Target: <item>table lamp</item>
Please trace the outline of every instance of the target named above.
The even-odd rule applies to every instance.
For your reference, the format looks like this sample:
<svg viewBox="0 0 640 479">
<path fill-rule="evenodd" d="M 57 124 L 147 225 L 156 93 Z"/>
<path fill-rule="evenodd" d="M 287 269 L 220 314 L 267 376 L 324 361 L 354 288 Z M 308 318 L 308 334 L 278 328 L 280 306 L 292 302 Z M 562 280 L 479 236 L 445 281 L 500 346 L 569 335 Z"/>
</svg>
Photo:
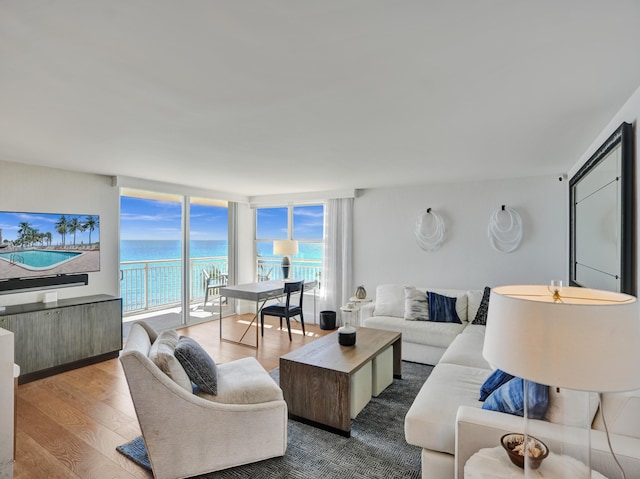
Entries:
<svg viewBox="0 0 640 479">
<path fill-rule="evenodd" d="M 627 294 L 576 287 L 563 287 L 555 282 L 553 286 L 535 285 L 502 286 L 492 289 L 484 342 L 483 355 L 490 365 L 525 380 L 524 398 L 527 398 L 527 380 L 550 386 L 588 392 L 620 392 L 640 389 L 640 375 L 636 372 L 640 361 L 640 321 L 636 298 Z M 586 464 L 585 477 L 591 477 L 590 460 L 590 424 L 585 420 L 586 431 L 581 460 Z M 524 434 L 528 435 L 527 404 L 525 400 L 524 419 Z M 585 418 L 590 416 L 585 410 Z M 525 460 L 525 476 L 527 471 Z"/>
<path fill-rule="evenodd" d="M 273 246 L 273 255 L 283 255 L 282 261 L 282 265 L 283 279 L 288 280 L 291 263 L 290 256 L 298 253 L 298 240 L 275 240 Z"/>
</svg>

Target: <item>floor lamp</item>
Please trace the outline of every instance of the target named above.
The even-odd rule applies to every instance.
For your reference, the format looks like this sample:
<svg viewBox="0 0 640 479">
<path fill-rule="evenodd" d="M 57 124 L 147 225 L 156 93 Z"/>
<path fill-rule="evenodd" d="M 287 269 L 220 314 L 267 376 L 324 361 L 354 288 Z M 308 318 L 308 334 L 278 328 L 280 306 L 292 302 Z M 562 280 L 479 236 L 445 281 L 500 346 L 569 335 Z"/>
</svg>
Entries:
<svg viewBox="0 0 640 479">
<path fill-rule="evenodd" d="M 587 392 L 620 392 L 640 389 L 640 375 L 636 372 L 640 361 L 640 321 L 636 298 L 625 294 L 575 287 L 536 285 L 519 285 L 492 288 L 483 353 L 484 357 L 491 365 L 515 376 L 549 386 Z M 590 426 L 585 419 L 586 439 L 580 461 L 586 464 L 583 477 L 591 477 L 590 450 Z M 525 400 L 524 433 L 528 435 L 527 404 Z M 563 451 L 571 450 L 570 456 L 580 447 L 564 447 Z M 525 460 L 525 476 L 529 476 L 527 465 Z"/>
<path fill-rule="evenodd" d="M 290 256 L 298 253 L 298 240 L 275 240 L 273 246 L 273 253 L 276 255 L 283 255 L 282 261 L 282 265 L 283 279 L 288 280 L 291 263 Z"/>
</svg>

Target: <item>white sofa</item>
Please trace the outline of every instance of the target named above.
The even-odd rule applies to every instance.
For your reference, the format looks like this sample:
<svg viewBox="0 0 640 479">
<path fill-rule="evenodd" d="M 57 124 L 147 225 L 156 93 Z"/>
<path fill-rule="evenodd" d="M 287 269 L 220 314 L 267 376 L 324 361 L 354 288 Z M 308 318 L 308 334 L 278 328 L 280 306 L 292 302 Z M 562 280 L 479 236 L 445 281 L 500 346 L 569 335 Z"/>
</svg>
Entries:
<svg viewBox="0 0 640 479">
<path fill-rule="evenodd" d="M 402 359 L 407 361 L 436 365 L 453 340 L 474 320 L 483 295 L 483 290 L 440 289 L 420 287 L 415 288 L 423 292 L 430 291 L 443 295 L 456 298 L 456 311 L 463 324 L 426 321 L 405 320 L 405 285 L 397 284 L 389 284 L 377 286 L 375 300 L 370 303 L 365 303 L 360 309 L 360 319 L 363 326 L 394 331 L 402 333 Z"/>
<path fill-rule="evenodd" d="M 524 421 L 521 417 L 482 409 L 482 403 L 478 400 L 480 388 L 492 371 L 482 355 L 485 327 L 471 324 L 482 297 L 481 290 L 463 293 L 459 290 L 448 290 L 467 299 L 467 321 L 447 346 L 442 334 L 429 342 L 426 329 L 417 335 L 415 328 L 428 328 L 424 321 L 406 321 L 398 316 L 386 319 L 369 316 L 364 320 L 364 326 L 403 331 L 403 348 L 408 344 L 410 351 L 409 358 L 403 353 L 403 359 L 436 365 L 415 399 L 405 418 L 405 437 L 408 443 L 422 448 L 422 479 L 463 479 L 464 466 L 469 457 L 482 448 L 497 446 L 502 435 L 508 432 L 522 431 Z M 625 470 L 627 478 L 640 478 L 640 391 L 623 394 L 604 394 L 602 409 L 605 413 L 614 449 Z M 563 438 L 564 453 L 570 453 L 573 440 L 582 447 L 584 434 L 578 440 L 581 430 L 571 425 L 584 417 L 581 413 L 587 406 L 575 407 L 575 393 L 550 388 L 550 405 L 544 420 L 530 420 L 532 434 L 541 439 L 556 453 L 561 446 L 559 438 Z M 592 396 L 590 406 L 593 419 L 591 424 L 591 462 L 593 468 L 610 478 L 621 477 L 609 451 L 597 398 Z M 437 361 L 432 362 L 439 346 L 443 350 Z M 446 290 L 432 290 L 444 294 Z M 370 310 L 375 312 L 375 301 Z M 437 324 L 434 330 L 440 332 Z"/>
</svg>

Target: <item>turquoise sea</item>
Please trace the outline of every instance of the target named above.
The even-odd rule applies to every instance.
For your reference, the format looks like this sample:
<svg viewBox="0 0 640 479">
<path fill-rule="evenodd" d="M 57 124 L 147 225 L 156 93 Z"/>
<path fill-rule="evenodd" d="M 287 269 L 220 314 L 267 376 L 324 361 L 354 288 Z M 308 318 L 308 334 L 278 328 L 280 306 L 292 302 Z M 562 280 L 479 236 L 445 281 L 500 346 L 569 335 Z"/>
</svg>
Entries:
<svg viewBox="0 0 640 479">
<path fill-rule="evenodd" d="M 181 241 L 177 240 L 121 240 L 120 245 L 120 255 L 121 261 L 138 261 L 168 259 L 181 259 Z M 228 242 L 224 240 L 195 240 L 190 242 L 190 253 L 192 258 L 197 258 L 221 256 L 228 256 Z M 316 243 L 299 243 L 299 253 L 292 260 L 322 260 L 322 244 Z M 271 242 L 258 243 L 258 257 L 273 257 Z"/>
<path fill-rule="evenodd" d="M 181 259 L 181 246 L 182 242 L 179 240 L 122 240 L 120 243 L 120 255 L 121 261 L 139 261 L 169 259 Z M 221 240 L 209 240 L 207 241 L 191 241 L 190 245 L 191 257 L 194 258 L 220 256 L 227 256 L 228 252 L 228 245 L 227 241 Z"/>
</svg>

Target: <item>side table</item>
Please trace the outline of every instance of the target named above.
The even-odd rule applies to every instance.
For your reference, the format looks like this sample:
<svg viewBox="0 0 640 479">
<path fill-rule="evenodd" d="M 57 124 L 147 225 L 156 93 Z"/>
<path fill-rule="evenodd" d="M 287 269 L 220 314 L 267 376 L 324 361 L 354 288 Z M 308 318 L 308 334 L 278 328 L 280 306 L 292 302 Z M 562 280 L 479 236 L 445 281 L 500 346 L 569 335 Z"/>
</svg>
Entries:
<svg viewBox="0 0 640 479">
<path fill-rule="evenodd" d="M 340 306 L 340 310 L 344 313 L 348 313 L 353 316 L 353 321 L 345 321 L 344 318 L 342 322 L 345 326 L 348 322 L 352 326 L 360 326 L 359 321 L 359 307 L 355 305 L 352 307 L 348 305 Z"/>
<path fill-rule="evenodd" d="M 362 327 L 361 320 L 360 311 L 361 305 L 366 303 L 374 301 L 370 298 L 360 299 L 354 296 L 349 298 L 349 304 L 345 305 L 340 308 L 341 311 L 350 313 L 354 315 L 354 326 Z M 354 306 L 349 306 L 350 303 Z"/>
<path fill-rule="evenodd" d="M 481 449 L 469 458 L 464 467 L 464 479 L 516 479 L 524 477 L 524 470 L 514 465 L 508 457 L 506 452 L 501 446 Z M 586 466 L 571 456 L 555 454 L 550 452 L 549 456 L 542 462 L 539 469 L 532 471 L 532 478 L 573 478 L 578 477 L 586 471 Z M 604 475 L 592 470 L 591 479 L 606 479 Z"/>
</svg>

